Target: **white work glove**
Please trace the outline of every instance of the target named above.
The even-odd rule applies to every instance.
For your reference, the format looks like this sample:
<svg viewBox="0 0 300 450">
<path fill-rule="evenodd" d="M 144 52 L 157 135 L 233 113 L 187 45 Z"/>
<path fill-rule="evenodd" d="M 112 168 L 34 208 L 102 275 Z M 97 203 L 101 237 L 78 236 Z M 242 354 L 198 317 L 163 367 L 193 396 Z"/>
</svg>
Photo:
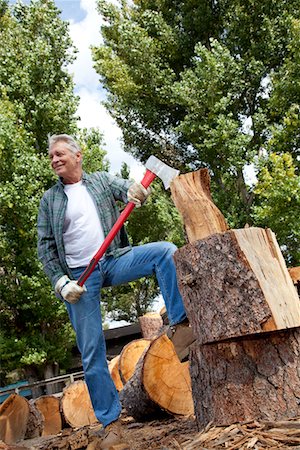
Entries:
<svg viewBox="0 0 300 450">
<path fill-rule="evenodd" d="M 68 276 L 64 274 L 57 282 L 55 286 L 55 292 L 59 294 L 63 297 L 63 299 L 72 304 L 74 304 L 78 302 L 82 293 L 86 290 L 85 286 L 82 287 L 78 285 L 76 281 L 74 280 L 70 280 Z"/>
<path fill-rule="evenodd" d="M 147 189 L 140 183 L 134 182 L 129 188 L 127 194 L 128 201 L 134 203 L 136 207 L 141 207 L 142 205 L 146 200 L 147 199 L 151 192 L 151 188 L 149 186 Z"/>
</svg>

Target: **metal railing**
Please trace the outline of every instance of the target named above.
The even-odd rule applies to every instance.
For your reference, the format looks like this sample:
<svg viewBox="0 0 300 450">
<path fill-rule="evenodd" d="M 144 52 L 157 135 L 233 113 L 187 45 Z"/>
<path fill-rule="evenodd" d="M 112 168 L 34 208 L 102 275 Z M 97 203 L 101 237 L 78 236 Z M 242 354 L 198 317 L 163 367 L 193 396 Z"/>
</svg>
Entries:
<svg viewBox="0 0 300 450">
<path fill-rule="evenodd" d="M 66 386 L 69 383 L 73 383 L 76 379 L 81 379 L 85 376 L 83 371 L 80 372 L 72 373 L 51 378 L 47 379 L 26 384 L 23 384 L 17 387 L 5 389 L 1 388 L 0 393 L 0 399 L 2 395 L 10 394 L 14 393 L 19 394 L 23 391 L 26 390 L 33 388 L 42 387 L 57 383 L 65 383 Z"/>
</svg>

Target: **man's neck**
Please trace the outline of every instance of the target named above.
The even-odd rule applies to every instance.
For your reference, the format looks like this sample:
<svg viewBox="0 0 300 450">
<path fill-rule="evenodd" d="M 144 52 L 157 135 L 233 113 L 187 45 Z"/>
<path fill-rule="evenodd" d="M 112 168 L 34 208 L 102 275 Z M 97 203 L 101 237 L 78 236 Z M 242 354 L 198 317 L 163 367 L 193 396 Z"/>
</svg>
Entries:
<svg viewBox="0 0 300 450">
<path fill-rule="evenodd" d="M 74 184 L 78 182 L 82 179 L 82 171 L 79 172 L 81 173 L 75 173 L 67 177 L 63 178 L 62 179 L 63 184 Z"/>
</svg>

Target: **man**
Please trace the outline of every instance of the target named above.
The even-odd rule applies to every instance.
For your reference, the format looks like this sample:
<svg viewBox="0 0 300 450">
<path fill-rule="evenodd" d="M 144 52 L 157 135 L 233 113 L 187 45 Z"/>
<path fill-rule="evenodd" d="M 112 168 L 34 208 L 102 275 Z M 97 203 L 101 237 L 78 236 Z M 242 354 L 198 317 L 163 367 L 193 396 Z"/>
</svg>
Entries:
<svg viewBox="0 0 300 450">
<path fill-rule="evenodd" d="M 119 213 L 116 201 L 132 202 L 137 206 L 141 206 L 150 193 L 141 184 L 111 176 L 105 172 L 97 172 L 87 175 L 82 169 L 82 152 L 76 141 L 67 134 L 50 136 L 49 143 L 49 155 L 52 168 L 59 178 L 56 184 L 44 194 L 40 204 L 38 220 L 38 255 L 57 295 L 65 302 L 72 325 L 75 329 L 78 348 L 81 354 L 85 377 L 96 417 L 104 426 L 106 433 L 101 445 L 105 449 L 121 442 L 120 423 L 119 419 L 121 408 L 117 391 L 108 370 L 105 343 L 101 325 L 100 292 L 102 287 L 122 284 L 155 273 L 165 302 L 170 324 L 169 335 L 180 358 L 186 355 L 189 346 L 193 339 L 177 284 L 173 255 L 176 249 L 174 245 L 166 242 L 152 243 L 131 248 L 124 228 L 119 232 L 83 287 L 79 286 L 76 281 L 97 251 L 118 217 Z"/>
</svg>

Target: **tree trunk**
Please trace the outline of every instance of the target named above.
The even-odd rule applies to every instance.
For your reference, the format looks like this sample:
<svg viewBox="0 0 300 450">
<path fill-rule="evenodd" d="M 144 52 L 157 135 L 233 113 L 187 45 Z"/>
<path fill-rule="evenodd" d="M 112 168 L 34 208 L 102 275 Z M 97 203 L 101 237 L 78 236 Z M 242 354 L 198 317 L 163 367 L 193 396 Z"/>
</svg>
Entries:
<svg viewBox="0 0 300 450">
<path fill-rule="evenodd" d="M 73 428 L 93 424 L 97 422 L 97 419 L 94 413 L 86 384 L 83 380 L 79 380 L 72 383 L 64 389 L 63 394 L 61 400 L 61 410 L 67 423 Z"/>
<path fill-rule="evenodd" d="M 213 202 L 210 191 L 210 177 L 207 169 L 201 169 L 197 171 L 178 176 L 172 182 L 170 187 L 174 203 L 178 210 L 182 216 L 186 232 L 189 242 L 193 242 L 197 240 L 202 239 L 212 234 L 226 231 L 228 227 L 224 217 L 220 211 Z"/>
<path fill-rule="evenodd" d="M 300 304 L 298 296 L 277 243 L 274 233 L 270 230 L 266 230 L 258 228 L 246 228 L 213 235 L 207 238 L 187 245 L 178 250 L 174 255 L 178 278 L 179 287 L 184 301 L 185 307 L 195 335 L 200 344 L 244 336 L 251 334 L 300 326 Z"/>
<path fill-rule="evenodd" d="M 42 436 L 55 435 L 62 431 L 62 419 L 60 411 L 60 402 L 59 398 L 54 396 L 47 395 L 40 397 L 34 401 L 35 406 L 40 412 L 44 418 L 44 426 Z"/>
<path fill-rule="evenodd" d="M 50 363 L 52 364 L 47 364 L 45 368 L 44 369 L 44 379 L 48 379 L 53 378 L 59 375 L 59 367 L 57 363 Z M 50 395 L 61 391 L 61 389 L 62 383 L 54 383 L 52 384 L 48 384 L 45 386 L 46 394 Z"/>
<path fill-rule="evenodd" d="M 181 364 L 178 359 L 171 342 L 166 335 L 162 335 L 151 342 L 148 348 L 140 359 L 136 367 L 134 374 L 124 387 L 121 397 L 123 405 L 132 416 L 137 420 L 148 420 L 157 417 L 164 412 L 181 415 L 189 415 L 193 413 L 193 402 L 191 392 L 191 381 L 189 371 L 189 363 L 187 362 Z"/>
<path fill-rule="evenodd" d="M 300 415 L 300 407 L 299 403 L 300 393 L 300 333 L 299 329 L 261 334 L 256 336 L 234 341 L 201 345 L 193 345 L 190 359 L 192 384 L 196 418 L 199 428 L 203 428 L 210 422 L 214 425 L 225 425 L 237 422 L 256 420 L 282 420 L 295 417 Z"/>
<path fill-rule="evenodd" d="M 120 392 L 123 388 L 123 383 L 120 376 L 119 367 L 119 363 L 120 355 L 118 355 L 112 359 L 108 364 L 108 368 L 111 376 L 113 380 L 117 390 Z"/>
<path fill-rule="evenodd" d="M 163 325 L 163 320 L 160 314 L 158 313 L 153 312 L 149 312 L 144 315 L 139 317 L 139 321 L 143 338 L 147 339 L 151 339 L 158 336 L 161 329 Z"/>
<path fill-rule="evenodd" d="M 149 339 L 138 339 L 132 341 L 125 346 L 124 347 L 120 355 L 119 363 L 118 368 L 119 366 L 119 371 L 120 377 L 124 385 L 131 378 L 135 370 L 138 361 L 145 350 L 149 347 L 151 340 Z"/>
</svg>

